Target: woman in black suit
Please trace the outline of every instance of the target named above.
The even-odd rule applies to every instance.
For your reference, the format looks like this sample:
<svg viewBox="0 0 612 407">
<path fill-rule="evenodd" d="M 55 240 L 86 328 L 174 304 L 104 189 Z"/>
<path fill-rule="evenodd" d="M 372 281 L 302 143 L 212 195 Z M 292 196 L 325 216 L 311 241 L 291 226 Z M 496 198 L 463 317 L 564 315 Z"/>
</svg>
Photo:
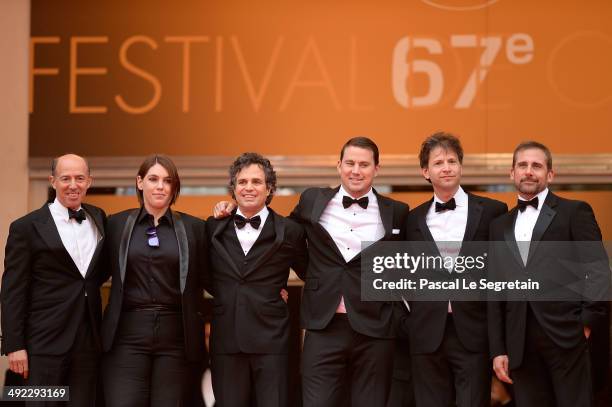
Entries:
<svg viewBox="0 0 612 407">
<path fill-rule="evenodd" d="M 112 276 L 112 285 L 110 299 L 103 318 L 102 343 L 105 354 L 103 361 L 104 394 L 107 406 L 118 407 L 180 406 L 193 405 L 191 398 L 199 384 L 199 374 L 203 360 L 207 360 L 204 338 L 204 325 L 201 312 L 203 304 L 203 289 L 206 273 L 205 221 L 170 209 L 179 195 L 180 181 L 176 167 L 169 157 L 162 155 L 152 155 L 145 159 L 138 172 L 136 183 L 141 208 L 124 211 L 110 217 L 107 228 L 107 248 Z"/>
</svg>

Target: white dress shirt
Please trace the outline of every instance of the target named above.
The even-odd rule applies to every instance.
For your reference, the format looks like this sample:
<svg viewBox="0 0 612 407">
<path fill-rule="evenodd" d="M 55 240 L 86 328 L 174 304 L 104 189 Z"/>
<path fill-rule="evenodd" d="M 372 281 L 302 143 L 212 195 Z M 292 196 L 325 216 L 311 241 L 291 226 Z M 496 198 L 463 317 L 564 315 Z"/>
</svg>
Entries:
<svg viewBox="0 0 612 407">
<path fill-rule="evenodd" d="M 341 185 L 339 190 L 330 201 L 321 216 L 319 222 L 330 235 L 347 263 L 362 251 L 362 243 L 364 248 L 382 238 L 385 234 L 379 210 L 378 199 L 371 188 L 367 194 L 363 195 L 368 197 L 368 207 L 364 209 L 356 203 L 345 209 L 342 203 L 343 196 L 351 197 Z M 342 296 L 336 313 L 347 313 Z"/>
<path fill-rule="evenodd" d="M 426 216 L 426 223 L 430 231 L 433 238 L 436 243 L 441 242 L 462 242 L 464 237 L 467 223 L 468 211 L 468 196 L 460 186 L 453 197 L 455 200 L 456 206 L 455 210 L 447 210 L 440 212 L 435 211 L 436 202 L 445 203 L 434 194 L 434 198 L 432 203 Z M 454 257 L 458 256 L 458 252 L 453 255 L 452 252 L 447 254 Z M 444 248 L 439 247 L 442 253 Z"/>
<path fill-rule="evenodd" d="M 53 203 L 49 204 L 49 209 L 58 231 L 62 242 L 65 248 L 74 262 L 82 276 L 85 276 L 94 253 L 100 238 L 100 234 L 90 215 L 86 212 L 86 219 L 79 224 L 75 219 L 70 219 L 68 213 L 68 209 L 61 204 L 56 198 Z"/>
<path fill-rule="evenodd" d="M 468 196 L 460 186 L 453 197 L 455 201 L 456 206 L 455 210 L 447 210 L 439 212 L 435 211 L 436 202 L 445 203 L 434 194 L 434 198 L 432 203 L 426 216 L 426 223 L 437 246 L 442 256 L 447 257 L 456 258 L 459 254 L 461 247 L 461 243 L 451 243 L 454 242 L 462 242 L 464 237 L 467 223 L 468 211 Z M 448 312 L 452 312 L 451 304 L 449 300 L 448 307 Z M 447 271 L 452 272 L 452 267 Z"/>
<path fill-rule="evenodd" d="M 529 248 L 532 237 L 533 230 L 539 216 L 540 212 L 548 193 L 548 188 L 545 189 L 537 194 L 538 202 L 538 207 L 537 209 L 531 206 L 527 206 L 523 212 L 517 210 L 517 215 L 514 228 L 514 233 L 520 253 L 525 265 L 528 258 Z M 526 200 L 519 196 L 518 199 L 524 201 Z"/>
<path fill-rule="evenodd" d="M 234 224 L 238 239 L 245 255 L 247 255 L 250 250 L 251 249 L 261 233 L 269 213 L 267 206 L 265 206 L 257 213 L 252 217 L 260 216 L 261 220 L 260 225 L 258 229 L 253 228 L 249 222 L 241 229 L 240 229 Z M 242 216 L 246 218 L 238 207 L 236 214 Z"/>
</svg>

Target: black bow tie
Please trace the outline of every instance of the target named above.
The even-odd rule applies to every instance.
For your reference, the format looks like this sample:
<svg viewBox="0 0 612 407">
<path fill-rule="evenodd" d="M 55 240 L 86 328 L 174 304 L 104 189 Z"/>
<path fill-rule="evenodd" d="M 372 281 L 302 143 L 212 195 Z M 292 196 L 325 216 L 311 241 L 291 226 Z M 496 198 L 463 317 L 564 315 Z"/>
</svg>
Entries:
<svg viewBox="0 0 612 407">
<path fill-rule="evenodd" d="M 517 202 L 517 206 L 518 206 L 520 212 L 524 212 L 527 207 L 530 206 L 537 210 L 539 201 L 537 195 L 536 197 L 528 201 L 523 200 L 519 199 Z"/>
<path fill-rule="evenodd" d="M 261 224 L 261 217 L 258 215 L 248 219 L 240 215 L 236 214 L 235 216 L 234 214 L 234 222 L 237 228 L 242 229 L 248 222 L 255 229 L 259 229 L 259 228 Z"/>
<path fill-rule="evenodd" d="M 455 210 L 456 208 L 456 203 L 454 198 L 451 198 L 450 200 L 445 203 L 436 202 L 435 205 L 435 212 L 441 212 L 447 210 Z"/>
<path fill-rule="evenodd" d="M 84 211 L 82 208 L 77 211 L 68 208 L 68 211 L 69 219 L 75 219 L 80 225 L 86 218 L 86 216 Z"/>
<path fill-rule="evenodd" d="M 357 204 L 364 209 L 368 209 L 367 208 L 369 201 L 368 197 L 366 196 L 359 199 L 354 199 L 348 196 L 343 196 L 342 202 L 343 206 L 345 209 L 356 203 Z"/>
</svg>

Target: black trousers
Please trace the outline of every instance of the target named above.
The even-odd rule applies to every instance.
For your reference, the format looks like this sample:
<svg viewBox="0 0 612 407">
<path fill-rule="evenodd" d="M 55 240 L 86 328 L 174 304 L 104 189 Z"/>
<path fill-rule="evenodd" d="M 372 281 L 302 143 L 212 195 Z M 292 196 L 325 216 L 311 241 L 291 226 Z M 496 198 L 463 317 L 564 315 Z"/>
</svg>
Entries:
<svg viewBox="0 0 612 407">
<path fill-rule="evenodd" d="M 458 338 L 453 319 L 450 313 L 447 320 L 443 339 L 441 345 L 435 352 L 427 354 L 411 354 L 412 360 L 415 398 L 417 407 L 445 407 L 449 406 L 466 407 L 490 407 L 490 390 L 492 371 L 491 363 L 486 349 L 479 353 L 470 352 L 466 349 Z"/>
<path fill-rule="evenodd" d="M 70 351 L 64 355 L 28 355 L 29 371 L 29 376 L 23 385 L 32 386 L 69 386 L 70 402 L 27 402 L 25 406 L 32 407 L 70 406 L 79 407 L 94 407 L 96 403 L 96 398 L 100 353 L 99 348 L 96 344 L 88 314 L 86 309 L 82 321 L 77 331 L 75 341 Z"/>
<path fill-rule="evenodd" d="M 393 364 L 393 375 L 390 393 L 386 407 L 415 407 L 416 403 L 414 393 L 414 387 L 411 363 L 410 346 L 408 339 L 397 338 L 395 342 L 395 348 Z"/>
<path fill-rule="evenodd" d="M 122 313 L 112 349 L 103 358 L 103 383 L 105 400 L 107 407 L 145 407 L 190 406 L 189 401 L 193 394 L 194 386 L 200 386 L 200 377 L 197 373 L 199 365 L 186 361 L 184 347 L 184 335 L 181 313 L 166 311 L 135 311 Z"/>
<path fill-rule="evenodd" d="M 224 407 L 250 407 L 252 400 L 256 401 L 257 406 L 274 407 L 288 407 L 288 354 L 252 354 L 240 353 L 238 354 L 212 354 L 211 359 L 211 367 L 213 391 L 215 396 L 215 406 Z"/>
<path fill-rule="evenodd" d="M 510 375 L 514 382 L 514 390 L 517 407 L 591 407 L 593 404 L 591 372 L 589 351 L 586 339 L 577 347 L 570 349 L 564 349 L 555 344 L 543 330 L 529 307 L 527 313 L 527 325 L 525 343 L 525 351 L 522 363 L 518 368 L 511 370 Z"/>
<path fill-rule="evenodd" d="M 302 359 L 302 379 L 303 407 L 338 407 L 347 405 L 350 398 L 350 406 L 357 407 L 385 406 L 390 388 L 393 363 L 394 339 L 382 339 L 365 336 L 352 330 L 346 314 L 337 314 L 324 330 L 308 330 L 305 337 Z"/>
<path fill-rule="evenodd" d="M 414 395 L 413 384 L 411 380 L 406 380 L 399 378 L 393 377 L 388 401 L 385 407 L 415 407 L 416 403 Z"/>
</svg>

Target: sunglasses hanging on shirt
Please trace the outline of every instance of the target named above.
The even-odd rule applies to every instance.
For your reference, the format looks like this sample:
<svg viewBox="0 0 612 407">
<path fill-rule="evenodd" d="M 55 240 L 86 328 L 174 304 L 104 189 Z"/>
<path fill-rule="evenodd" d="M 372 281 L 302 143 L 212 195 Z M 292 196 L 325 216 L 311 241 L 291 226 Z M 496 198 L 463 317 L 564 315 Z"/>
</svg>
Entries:
<svg viewBox="0 0 612 407">
<path fill-rule="evenodd" d="M 148 238 L 148 243 L 149 247 L 158 247 L 160 246 L 159 239 L 157 235 L 157 230 L 155 226 L 153 226 L 146 229 L 146 233 Z"/>
</svg>

